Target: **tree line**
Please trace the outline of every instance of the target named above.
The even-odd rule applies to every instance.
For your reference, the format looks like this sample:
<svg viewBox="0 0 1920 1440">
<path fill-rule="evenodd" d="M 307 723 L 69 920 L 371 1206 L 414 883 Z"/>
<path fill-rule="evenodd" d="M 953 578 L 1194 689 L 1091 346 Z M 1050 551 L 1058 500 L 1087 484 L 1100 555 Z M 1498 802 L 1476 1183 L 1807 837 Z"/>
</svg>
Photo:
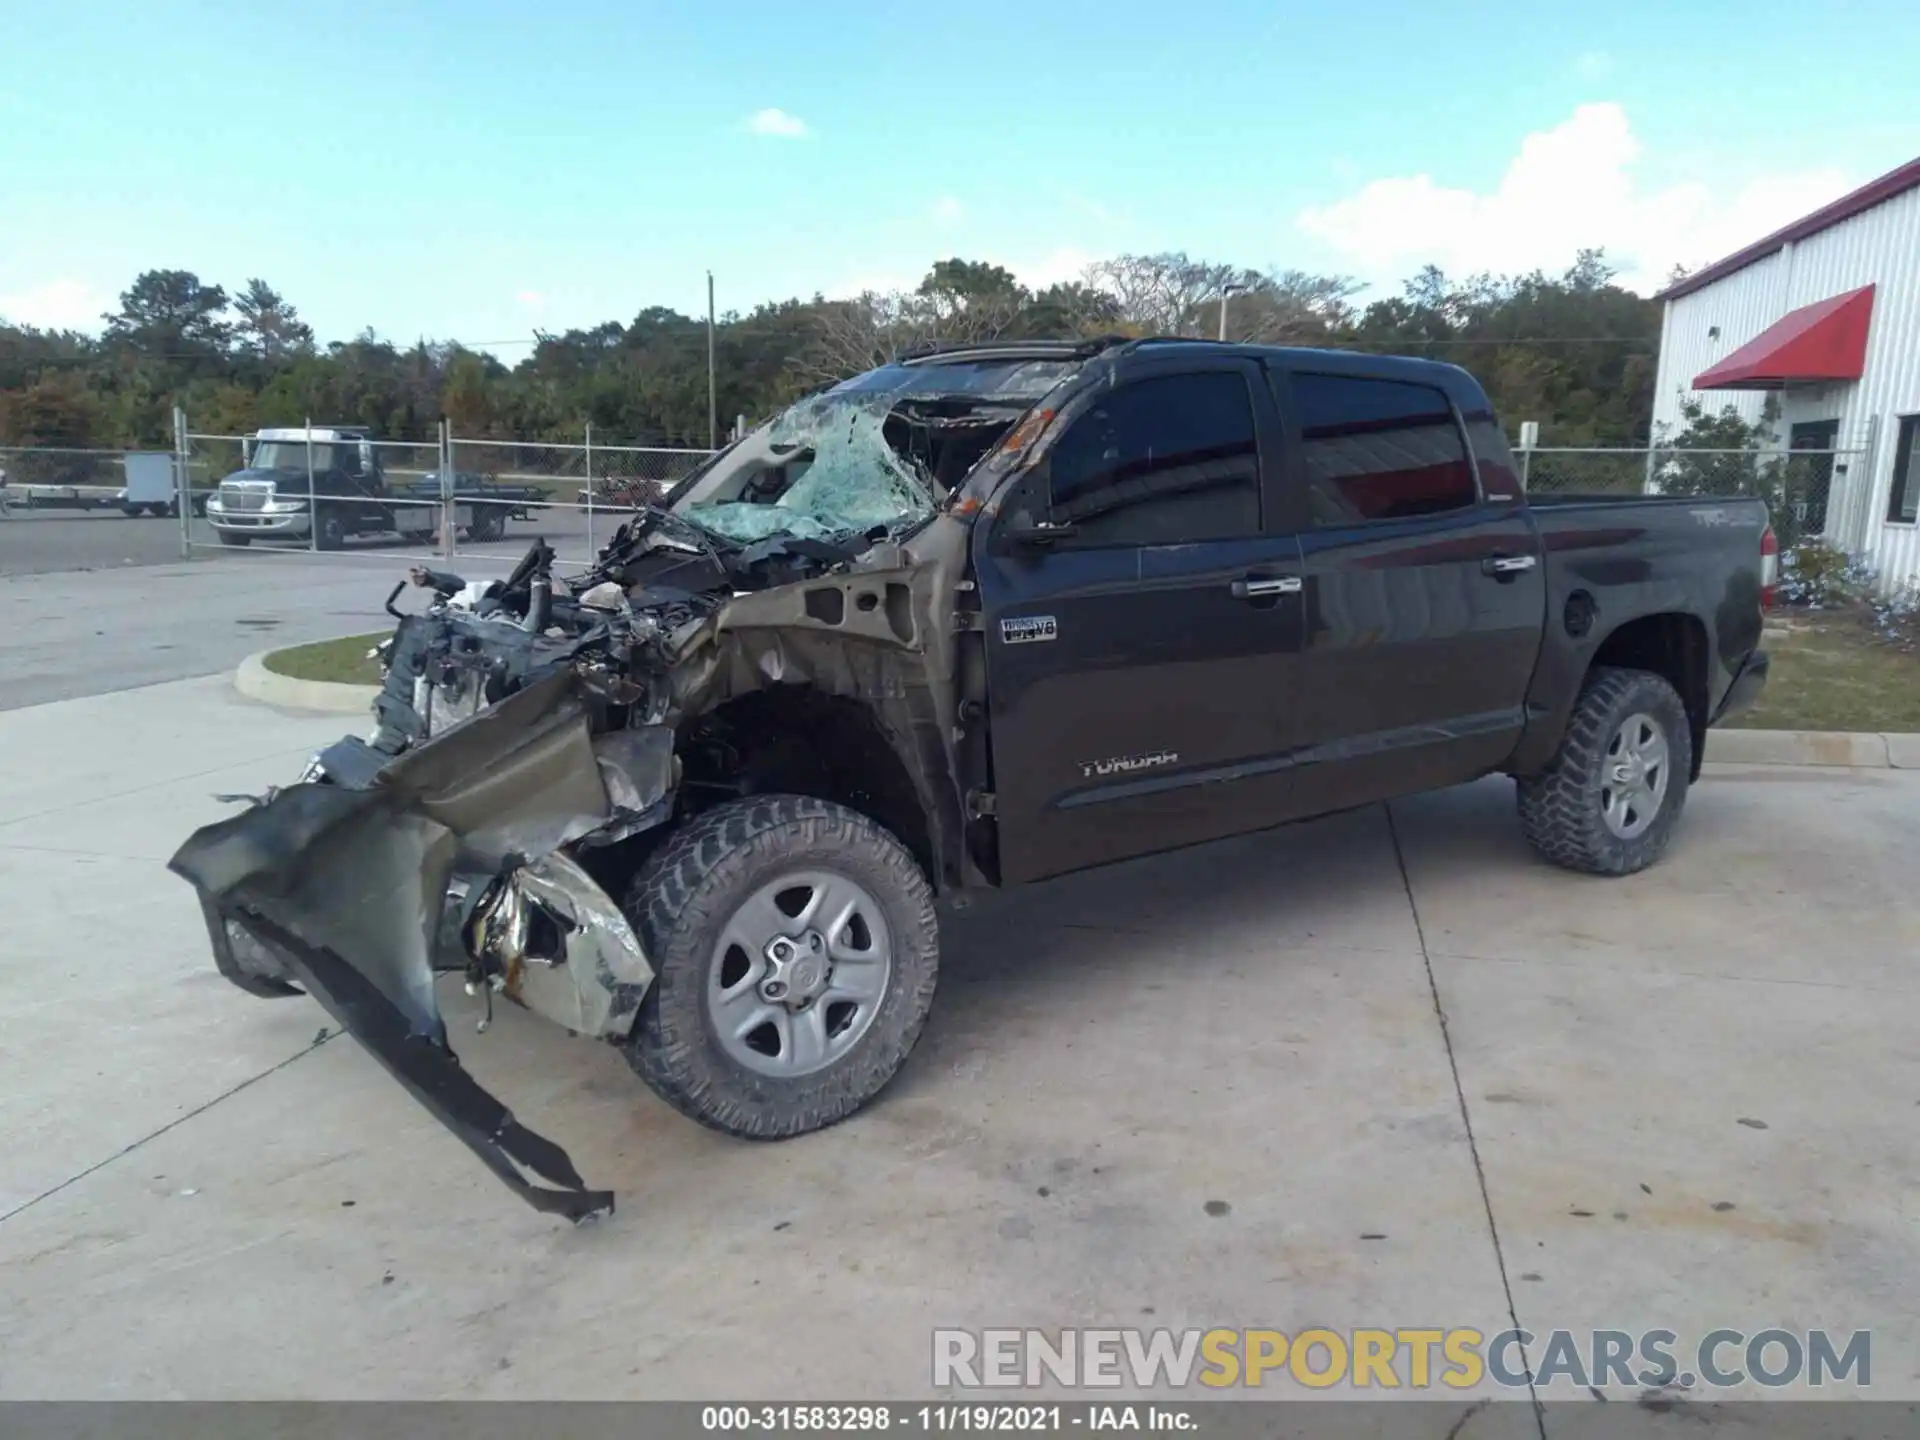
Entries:
<svg viewBox="0 0 1920 1440">
<path fill-rule="evenodd" d="M 1453 278 L 1429 266 L 1391 296 L 1369 300 L 1349 277 L 1208 263 L 1180 253 L 1122 256 L 1092 265 L 1079 279 L 1032 290 L 995 263 L 940 259 L 910 291 L 780 301 L 720 317 L 713 334 L 717 410 L 723 432 L 737 414 L 756 422 L 807 391 L 929 344 L 1121 334 L 1218 335 L 1223 315 L 1229 339 L 1429 356 L 1464 365 L 1483 382 L 1508 425 L 1535 418 L 1549 444 L 1645 445 L 1660 327 L 1659 305 L 1619 286 L 1601 251 L 1587 251 L 1565 273 Z M 0 324 L 0 442 L 11 445 L 94 447 L 168 446 L 175 404 L 201 433 L 243 434 L 265 424 L 357 423 L 390 440 L 429 440 L 443 415 L 461 437 L 576 442 L 589 422 L 609 443 L 705 446 L 709 429 L 707 322 L 660 306 L 588 329 L 542 334 L 515 364 L 455 342 L 392 343 L 368 330 L 353 340 L 320 344 L 292 304 L 262 279 L 231 292 L 184 270 L 151 270 L 137 277 L 96 335 Z"/>
</svg>

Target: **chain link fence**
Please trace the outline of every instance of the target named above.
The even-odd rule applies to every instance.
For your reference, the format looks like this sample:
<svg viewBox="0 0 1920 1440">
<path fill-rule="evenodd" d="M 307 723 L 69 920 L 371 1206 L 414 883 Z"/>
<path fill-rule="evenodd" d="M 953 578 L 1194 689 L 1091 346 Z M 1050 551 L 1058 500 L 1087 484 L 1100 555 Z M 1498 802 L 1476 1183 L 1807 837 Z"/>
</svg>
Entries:
<svg viewBox="0 0 1920 1440">
<path fill-rule="evenodd" d="M 551 544 L 563 563 L 585 564 L 638 507 L 659 501 L 673 485 L 712 453 L 704 450 L 598 445 L 585 430 L 580 444 L 463 438 L 446 433 L 421 442 L 375 440 L 352 426 L 293 427 L 246 436 L 195 433 L 179 415 L 177 448 L 192 496 L 193 514 L 181 528 L 182 554 L 234 551 L 365 552 L 447 561 L 467 553 L 515 558 L 537 537 Z M 15 470 L 38 477 L 52 471 L 54 451 L 21 451 Z M 98 452 L 99 458 L 117 463 L 121 452 Z M 116 492 L 101 487 L 101 504 Z"/>
<path fill-rule="evenodd" d="M 509 542 L 520 548 L 536 536 L 552 546 L 563 563 L 586 563 L 635 510 L 661 500 L 674 483 L 709 456 L 709 451 L 602 445 L 587 436 L 581 444 L 451 439 L 452 462 L 459 502 L 473 506 L 474 523 L 460 527 L 468 549 Z"/>
<path fill-rule="evenodd" d="M 182 554 L 244 549 L 326 552 L 370 550 L 447 559 L 463 554 L 514 556 L 539 537 L 567 564 L 585 564 L 639 508 L 658 502 L 711 451 L 605 444 L 586 429 L 579 444 L 464 438 L 446 433 L 424 442 L 381 441 L 347 427 L 292 428 L 248 437 L 195 433 L 178 413 L 166 493 L 129 501 L 134 451 L 48 448 L 0 448 L 0 513 L 47 510 L 180 514 L 181 475 L 189 507 L 179 526 Z M 1819 537 L 1846 550 L 1866 540 L 1869 501 L 1857 492 L 1870 472 L 1867 450 L 1534 448 L 1515 452 L 1527 490 L 1540 495 L 1756 496 L 1767 502 L 1782 549 Z"/>
</svg>

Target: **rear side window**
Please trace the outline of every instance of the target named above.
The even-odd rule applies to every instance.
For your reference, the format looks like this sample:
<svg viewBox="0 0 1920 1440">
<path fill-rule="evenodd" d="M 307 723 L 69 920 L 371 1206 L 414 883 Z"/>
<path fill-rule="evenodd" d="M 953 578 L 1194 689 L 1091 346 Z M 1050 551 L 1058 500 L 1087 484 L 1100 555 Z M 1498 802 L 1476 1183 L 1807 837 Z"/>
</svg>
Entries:
<svg viewBox="0 0 1920 1440">
<path fill-rule="evenodd" d="M 1464 416 L 1468 436 L 1479 473 L 1482 491 L 1489 502 L 1517 499 L 1524 488 L 1504 432 L 1498 422 L 1489 412 L 1482 411 Z"/>
<path fill-rule="evenodd" d="M 1235 370 L 1157 377 L 1123 385 L 1103 396 L 1067 430 L 1048 458 L 1051 519 L 1077 526 L 1076 546 L 1150 546 L 1249 536 L 1261 531 L 1260 490 L 1254 415 L 1246 379 Z"/>
<path fill-rule="evenodd" d="M 1444 394 L 1431 386 L 1372 378 L 1296 373 L 1288 381 L 1301 427 L 1302 451 L 1309 489 L 1309 513 L 1314 526 L 1333 526 L 1420 516 L 1468 508 L 1477 502 L 1474 475 L 1464 441 Z"/>
</svg>

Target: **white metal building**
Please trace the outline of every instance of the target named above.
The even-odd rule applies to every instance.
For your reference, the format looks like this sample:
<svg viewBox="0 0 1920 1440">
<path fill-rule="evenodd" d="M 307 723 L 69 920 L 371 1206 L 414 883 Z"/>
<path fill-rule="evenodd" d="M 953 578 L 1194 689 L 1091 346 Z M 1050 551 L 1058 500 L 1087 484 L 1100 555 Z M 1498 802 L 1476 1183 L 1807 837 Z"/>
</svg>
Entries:
<svg viewBox="0 0 1920 1440">
<path fill-rule="evenodd" d="M 1871 560 L 1889 592 L 1920 573 L 1920 312 L 1920 158 L 1802 219 L 1684 279 L 1658 296 L 1665 302 L 1653 417 L 1656 436 L 1683 428 L 1681 405 L 1692 400 L 1714 413 L 1731 404 L 1749 421 L 1759 420 L 1767 393 L 1777 394 L 1782 412 L 1775 426 L 1783 446 L 1833 455 L 1823 532 L 1830 543 Z"/>
</svg>

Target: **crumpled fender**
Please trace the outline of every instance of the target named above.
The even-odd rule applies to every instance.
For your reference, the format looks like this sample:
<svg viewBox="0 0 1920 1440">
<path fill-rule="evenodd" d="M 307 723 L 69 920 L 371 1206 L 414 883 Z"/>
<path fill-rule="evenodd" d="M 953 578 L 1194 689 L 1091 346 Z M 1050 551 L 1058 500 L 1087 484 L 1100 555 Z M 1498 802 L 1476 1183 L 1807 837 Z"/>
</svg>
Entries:
<svg viewBox="0 0 1920 1440">
<path fill-rule="evenodd" d="M 459 934 L 475 905 L 502 885 L 515 886 L 561 921 L 563 955 L 522 963 L 539 984 L 500 977 L 509 996 L 587 1033 L 625 1034 L 654 974 L 618 907 L 561 848 L 643 829 L 669 814 L 674 780 L 671 732 L 632 730 L 593 739 L 577 675 L 565 667 L 385 764 L 360 787 L 327 782 L 296 785 L 193 833 L 168 864 L 198 890 L 222 971 L 276 984 L 244 987 L 259 993 L 284 992 L 289 981 L 308 991 L 427 1108 L 534 1207 L 578 1219 L 613 1207 L 612 1192 L 588 1190 L 563 1149 L 526 1129 L 459 1066 L 434 994 L 434 974 L 470 964 Z M 452 911 L 448 897 L 457 879 L 467 882 L 465 913 Z"/>
</svg>

